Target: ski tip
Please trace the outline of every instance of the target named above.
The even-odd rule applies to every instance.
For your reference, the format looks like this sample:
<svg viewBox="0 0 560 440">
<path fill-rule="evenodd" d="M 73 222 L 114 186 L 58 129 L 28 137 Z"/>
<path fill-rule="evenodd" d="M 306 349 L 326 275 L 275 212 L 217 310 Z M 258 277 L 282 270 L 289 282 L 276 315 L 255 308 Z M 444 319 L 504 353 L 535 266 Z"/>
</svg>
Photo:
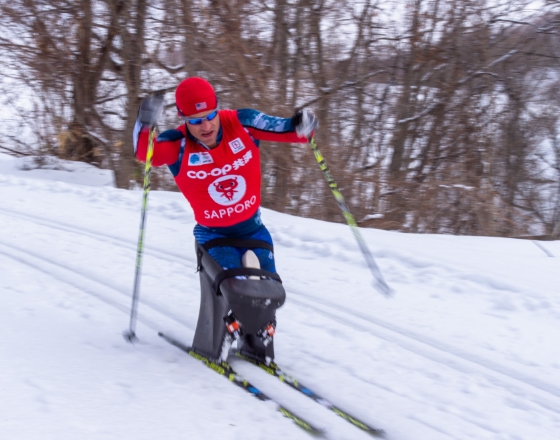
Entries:
<svg viewBox="0 0 560 440">
<path fill-rule="evenodd" d="M 307 426 L 302 426 L 302 422 L 294 421 L 299 427 L 304 429 L 308 434 L 314 438 L 325 438 L 327 435 L 327 431 L 321 428 L 319 428 L 310 425 L 305 422 L 303 423 Z"/>
<path fill-rule="evenodd" d="M 385 431 L 380 429 L 374 429 L 372 428 L 368 433 L 377 438 L 385 438 Z"/>
<path fill-rule="evenodd" d="M 278 409 L 282 415 L 290 419 L 297 425 L 301 428 L 305 430 L 306 432 L 314 437 L 320 438 L 326 436 L 326 431 L 321 428 L 314 426 L 297 416 L 293 413 L 285 408 L 279 405 Z"/>
<path fill-rule="evenodd" d="M 323 429 L 318 428 L 314 428 L 314 430 L 312 431 L 308 431 L 308 432 L 312 437 L 317 438 L 326 438 L 327 434 L 327 432 Z"/>
</svg>

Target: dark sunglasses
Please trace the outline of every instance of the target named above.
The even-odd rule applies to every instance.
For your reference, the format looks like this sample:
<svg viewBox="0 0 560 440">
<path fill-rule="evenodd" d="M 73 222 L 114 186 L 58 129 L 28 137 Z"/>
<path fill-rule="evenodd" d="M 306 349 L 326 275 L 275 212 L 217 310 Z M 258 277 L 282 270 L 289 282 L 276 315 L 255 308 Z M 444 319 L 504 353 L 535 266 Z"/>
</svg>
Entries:
<svg viewBox="0 0 560 440">
<path fill-rule="evenodd" d="M 191 125 L 201 125 L 205 120 L 210 121 L 211 121 L 217 117 L 218 113 L 218 109 L 215 110 L 211 113 L 204 117 L 200 118 L 188 118 L 183 115 L 181 111 L 177 108 L 179 116 L 185 121 Z"/>
</svg>

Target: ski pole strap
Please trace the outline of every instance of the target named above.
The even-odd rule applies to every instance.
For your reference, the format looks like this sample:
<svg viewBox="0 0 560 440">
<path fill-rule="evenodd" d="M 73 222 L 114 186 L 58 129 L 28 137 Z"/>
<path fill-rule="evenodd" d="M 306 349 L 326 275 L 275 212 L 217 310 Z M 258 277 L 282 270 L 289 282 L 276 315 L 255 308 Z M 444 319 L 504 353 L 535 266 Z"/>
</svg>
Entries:
<svg viewBox="0 0 560 440">
<path fill-rule="evenodd" d="M 228 278 L 232 278 L 238 276 L 249 276 L 253 275 L 261 277 L 266 277 L 279 282 L 282 283 L 280 276 L 276 273 L 270 272 L 265 270 L 252 268 L 235 268 L 223 270 L 216 275 L 212 288 L 214 292 L 218 295 L 220 295 L 220 285 L 222 281 Z"/>
</svg>

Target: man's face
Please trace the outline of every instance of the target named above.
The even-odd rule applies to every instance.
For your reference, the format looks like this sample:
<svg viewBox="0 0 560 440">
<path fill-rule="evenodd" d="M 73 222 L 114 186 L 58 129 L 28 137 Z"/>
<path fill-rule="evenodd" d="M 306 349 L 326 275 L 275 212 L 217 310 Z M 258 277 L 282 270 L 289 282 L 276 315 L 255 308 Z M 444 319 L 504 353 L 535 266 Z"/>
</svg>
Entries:
<svg viewBox="0 0 560 440">
<path fill-rule="evenodd" d="M 219 114 L 213 120 L 209 121 L 205 119 L 203 120 L 202 124 L 196 125 L 190 124 L 187 120 L 186 122 L 189 132 L 197 139 L 210 148 L 216 147 L 217 143 L 217 137 L 220 126 Z M 212 113 L 214 110 L 202 112 L 186 117 L 189 119 L 203 118 Z"/>
</svg>

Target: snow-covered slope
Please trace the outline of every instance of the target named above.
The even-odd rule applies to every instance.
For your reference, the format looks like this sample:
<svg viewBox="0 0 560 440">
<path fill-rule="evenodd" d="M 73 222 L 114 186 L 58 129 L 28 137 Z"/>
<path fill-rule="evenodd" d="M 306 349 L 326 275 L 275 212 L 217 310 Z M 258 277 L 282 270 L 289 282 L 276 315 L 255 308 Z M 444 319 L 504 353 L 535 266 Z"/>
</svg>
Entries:
<svg viewBox="0 0 560 440">
<path fill-rule="evenodd" d="M 5 154 L 0 153 L 0 174 L 6 174 L 35 179 L 59 181 L 63 181 L 69 183 L 86 184 L 89 186 L 114 186 L 114 180 L 113 173 L 108 170 L 99 169 L 95 167 L 82 162 L 71 161 L 63 160 L 48 156 L 44 157 L 27 157 L 13 158 Z"/>
<path fill-rule="evenodd" d="M 371 289 L 369 273 L 347 226 L 293 217 L 264 209 L 262 215 L 275 240 L 278 268 L 289 296 L 279 313 L 275 346 L 278 364 L 327 398 L 375 426 L 386 429 L 388 439 L 557 439 L 560 434 L 560 299 L 559 274 L 560 242 L 541 243 L 554 258 L 530 241 L 493 238 L 401 234 L 374 230 L 362 230 L 388 283 L 397 291 L 394 298 L 386 299 Z M 59 176 L 47 180 L 27 175 L 6 155 L 0 163 L 0 391 L 0 438 L 21 440 L 130 439 L 308 439 L 308 435 L 273 409 L 209 371 L 206 367 L 157 337 L 159 329 L 190 343 L 198 314 L 199 295 L 192 235 L 194 220 L 189 206 L 179 193 L 151 192 L 150 197 L 138 327 L 139 345 L 126 344 L 121 335 L 128 325 L 142 192 L 117 190 L 98 180 L 91 181 L 87 170 L 78 174 L 57 170 Z M 283 404 L 316 421 L 332 439 L 364 439 L 369 437 L 327 410 L 291 390 L 253 366 L 235 362 L 234 368 Z"/>
</svg>

